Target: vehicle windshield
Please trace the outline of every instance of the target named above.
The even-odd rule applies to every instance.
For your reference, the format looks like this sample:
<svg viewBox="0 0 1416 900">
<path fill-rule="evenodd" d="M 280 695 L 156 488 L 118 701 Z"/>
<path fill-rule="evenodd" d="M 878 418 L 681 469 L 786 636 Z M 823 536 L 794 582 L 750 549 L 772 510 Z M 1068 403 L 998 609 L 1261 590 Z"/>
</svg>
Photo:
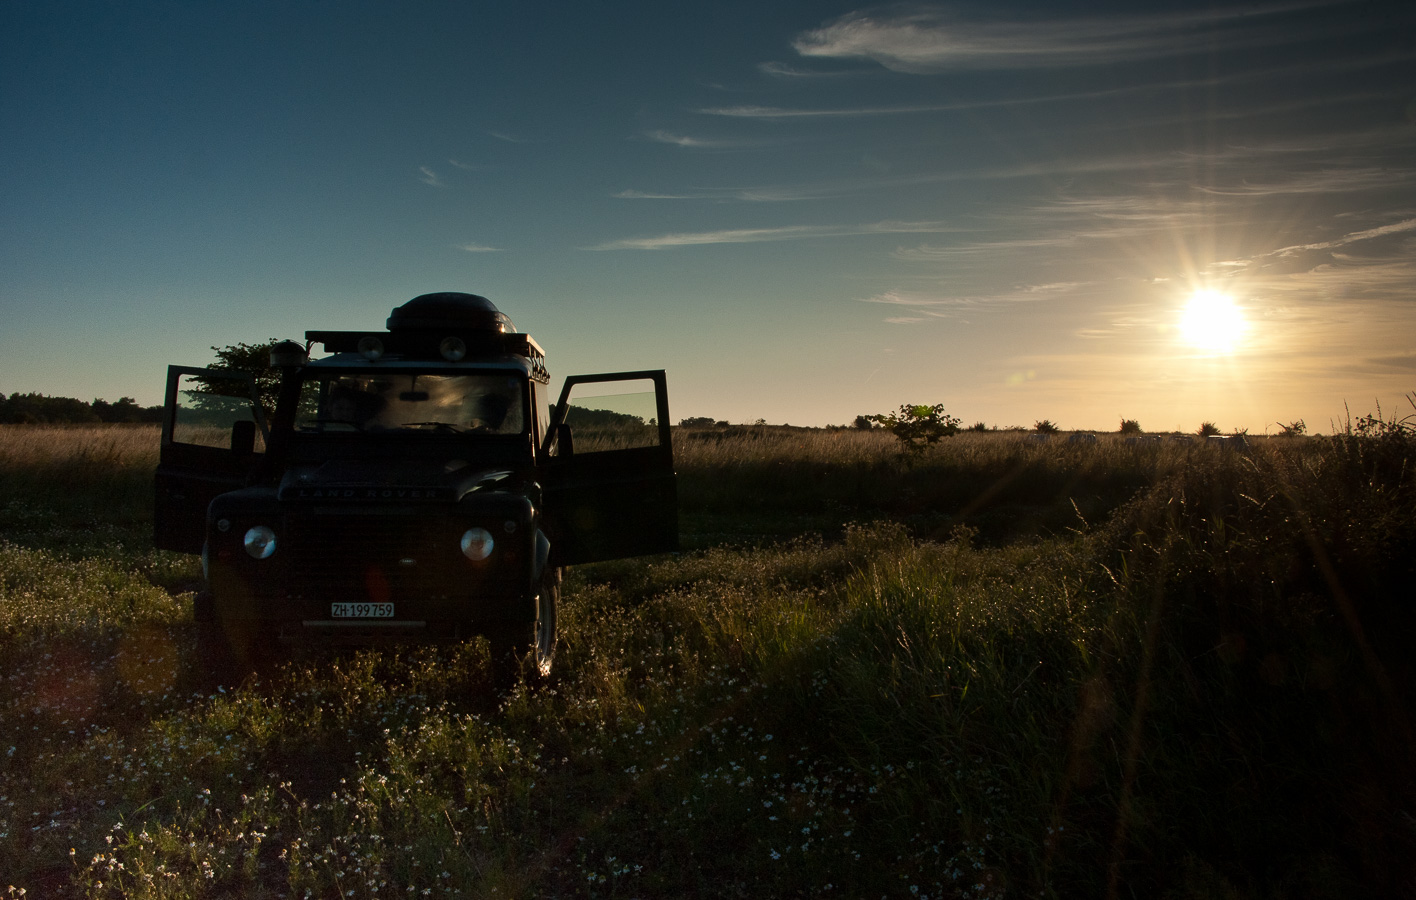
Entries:
<svg viewBox="0 0 1416 900">
<path fill-rule="evenodd" d="M 308 432 L 361 432 L 384 431 L 476 433 L 496 435 L 524 434 L 526 422 L 522 379 L 502 374 L 465 374 L 449 375 L 401 372 L 353 373 L 312 373 L 305 382 L 296 423 L 297 430 Z"/>
</svg>

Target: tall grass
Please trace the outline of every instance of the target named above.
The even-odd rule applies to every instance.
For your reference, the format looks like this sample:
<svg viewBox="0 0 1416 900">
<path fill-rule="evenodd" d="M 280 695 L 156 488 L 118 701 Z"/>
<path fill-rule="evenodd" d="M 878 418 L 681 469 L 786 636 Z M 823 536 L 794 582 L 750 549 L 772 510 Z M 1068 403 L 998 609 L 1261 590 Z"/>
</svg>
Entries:
<svg viewBox="0 0 1416 900">
<path fill-rule="evenodd" d="M 494 695 L 483 645 L 345 653 L 293 661 L 255 680 L 219 682 L 206 668 L 193 624 L 148 584 L 138 556 L 107 555 L 95 566 L 24 546 L 0 553 L 0 590 L 28 592 L 26 625 L 0 621 L 0 881 L 45 896 L 736 896 L 1398 896 L 1416 883 L 1413 773 L 1410 576 L 1416 553 L 1416 474 L 1409 435 L 1259 442 L 1247 454 L 1166 444 L 1074 446 L 955 440 L 911 467 L 874 435 L 763 433 L 687 441 L 678 457 L 690 515 L 720 515 L 729 542 L 688 553 L 576 569 L 567 582 L 555 680 Z M 858 472 L 863 496 L 908 485 L 922 496 L 895 521 L 889 497 L 835 512 L 835 536 L 762 542 L 763 508 L 823 516 L 808 486 L 825 465 L 827 477 Z M 1011 494 L 1019 508 L 1069 508 L 1068 525 L 1013 542 L 982 534 L 970 506 L 1019 467 L 1043 495 Z M 1087 489 L 1105 498 L 1100 515 L 1076 515 Z"/>
<path fill-rule="evenodd" d="M 64 426 L 4 425 L 0 427 L 0 536 L 9 541 L 64 552 L 71 550 L 94 551 L 118 546 L 136 550 L 150 541 L 153 476 L 159 448 L 157 426 Z"/>
<path fill-rule="evenodd" d="M 959 524 L 974 528 L 985 543 L 1000 544 L 1041 534 L 1056 534 L 1100 520 L 1147 485 L 1217 451 L 1203 444 L 1158 438 L 1141 442 L 1107 434 L 1094 444 L 1072 444 L 1059 437 L 1039 444 L 1020 433 L 961 433 L 913 454 L 903 453 L 895 436 L 883 430 L 824 430 L 741 426 L 730 428 L 679 429 L 675 435 L 675 459 L 680 475 L 680 497 L 687 542 L 721 540 L 737 528 L 773 536 L 809 528 L 838 533 L 846 523 L 884 518 L 907 523 L 917 535 L 943 540 Z"/>
</svg>

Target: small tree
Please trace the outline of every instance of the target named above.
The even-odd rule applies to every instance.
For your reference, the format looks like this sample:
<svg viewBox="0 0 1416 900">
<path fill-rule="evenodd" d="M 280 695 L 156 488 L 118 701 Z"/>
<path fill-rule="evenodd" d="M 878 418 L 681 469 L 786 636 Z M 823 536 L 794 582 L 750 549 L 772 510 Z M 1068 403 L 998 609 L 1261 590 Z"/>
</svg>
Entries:
<svg viewBox="0 0 1416 900">
<path fill-rule="evenodd" d="M 280 372 L 270 366 L 270 350 L 280 339 L 273 338 L 261 344 L 250 344 L 240 343 L 223 347 L 211 347 L 216 355 L 215 368 L 239 371 L 252 375 L 259 400 L 267 416 L 273 412 L 279 392 Z M 214 379 L 195 378 L 203 393 L 232 397 L 236 392 L 231 382 Z"/>
<path fill-rule="evenodd" d="M 875 420 L 877 417 L 865 415 L 859 415 L 854 418 L 853 427 L 859 430 L 871 430 L 877 427 Z"/>
<path fill-rule="evenodd" d="M 1058 426 L 1049 420 L 1046 419 L 1035 422 L 1034 429 L 1037 433 L 1044 434 L 1057 434 L 1060 430 Z"/>
<path fill-rule="evenodd" d="M 1287 424 L 1277 423 L 1281 429 L 1280 435 L 1286 437 L 1292 437 L 1301 436 L 1306 433 L 1306 425 L 1304 420 L 1300 419 Z"/>
<path fill-rule="evenodd" d="M 1129 420 L 1123 418 L 1120 423 L 1119 433 L 1123 434 L 1139 434 L 1143 432 L 1138 420 Z"/>
<path fill-rule="evenodd" d="M 903 404 L 896 413 L 875 415 L 870 419 L 893 432 L 907 451 L 918 453 L 927 444 L 937 443 L 941 438 L 951 436 L 958 432 L 960 419 L 946 414 L 942 404 L 926 405 Z"/>
<path fill-rule="evenodd" d="M 1206 421 L 1202 423 L 1197 432 L 1199 436 L 1204 437 L 1217 436 L 1221 434 L 1220 428 L 1213 422 Z"/>
</svg>

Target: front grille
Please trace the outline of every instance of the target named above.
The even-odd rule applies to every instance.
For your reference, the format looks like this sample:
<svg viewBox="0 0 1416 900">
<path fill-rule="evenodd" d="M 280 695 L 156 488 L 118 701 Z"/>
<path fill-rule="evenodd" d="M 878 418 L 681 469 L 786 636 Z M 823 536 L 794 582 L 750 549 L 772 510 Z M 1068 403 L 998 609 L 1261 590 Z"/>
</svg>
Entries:
<svg viewBox="0 0 1416 900">
<path fill-rule="evenodd" d="M 447 596 L 472 580 L 483 581 L 486 573 L 476 572 L 459 550 L 459 537 L 467 525 L 442 516 L 386 515 L 315 515 L 287 517 L 285 536 L 290 594 L 309 599 L 326 596 L 341 599 L 366 599 L 377 602 L 413 597 L 428 598 Z"/>
</svg>

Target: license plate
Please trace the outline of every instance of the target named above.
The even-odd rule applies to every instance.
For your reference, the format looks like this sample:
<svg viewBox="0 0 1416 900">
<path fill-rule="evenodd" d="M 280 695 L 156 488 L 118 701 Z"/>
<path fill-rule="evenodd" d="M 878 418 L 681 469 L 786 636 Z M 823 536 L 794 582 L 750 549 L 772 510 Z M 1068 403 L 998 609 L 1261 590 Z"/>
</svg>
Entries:
<svg viewBox="0 0 1416 900">
<path fill-rule="evenodd" d="M 331 618 L 392 618 L 394 614 L 394 604 L 386 602 L 336 602 L 331 604 Z"/>
</svg>

